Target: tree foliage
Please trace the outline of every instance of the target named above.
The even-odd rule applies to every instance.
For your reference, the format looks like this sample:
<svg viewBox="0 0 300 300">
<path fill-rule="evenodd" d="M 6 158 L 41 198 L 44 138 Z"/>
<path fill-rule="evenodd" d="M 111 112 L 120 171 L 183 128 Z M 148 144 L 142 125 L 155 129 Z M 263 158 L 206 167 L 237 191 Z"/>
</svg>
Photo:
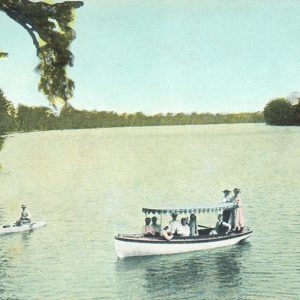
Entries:
<svg viewBox="0 0 300 300">
<path fill-rule="evenodd" d="M 297 104 L 293 106 L 295 107 L 293 107 L 294 113 L 294 118 L 293 116 L 294 124 L 296 125 L 300 125 L 300 99 L 299 99 Z"/>
<path fill-rule="evenodd" d="M 8 55 L 8 53 L 1 51 L 0 52 L 0 59 L 3 58 L 7 57 Z"/>
<path fill-rule="evenodd" d="M 183 125 L 213 124 L 230 123 L 259 123 L 264 122 L 263 116 L 261 112 L 249 113 L 222 114 L 200 113 L 195 113 L 190 114 L 180 113 L 175 114 L 171 113 L 164 114 L 160 113 L 152 115 L 146 115 L 142 112 L 130 113 L 125 113 L 119 114 L 112 111 L 96 111 L 78 110 L 69 105 L 64 106 L 59 113 L 48 107 L 38 106 L 28 106 L 20 104 L 16 109 L 11 102 L 7 99 L 0 88 L 0 135 L 4 133 L 16 131 L 41 131 L 45 130 L 66 129 L 97 128 L 143 126 Z"/>
<path fill-rule="evenodd" d="M 74 83 L 66 74 L 66 66 L 73 66 L 73 55 L 69 49 L 71 43 L 75 37 L 75 32 L 71 27 L 71 23 L 74 19 L 73 10 L 83 5 L 83 1 L 66 1 L 62 3 L 49 4 L 42 1 L 38 2 L 32 2 L 28 0 L 0 0 L 0 10 L 4 11 L 8 16 L 22 26 L 30 35 L 37 52 L 39 63 L 36 69 L 40 75 L 39 90 L 45 94 L 50 102 L 54 105 L 59 98 L 65 102 L 72 97 L 74 87 Z M 3 52 L 2 56 L 6 54 Z"/>
<path fill-rule="evenodd" d="M 269 102 L 265 107 L 264 110 L 264 117 L 267 124 L 274 125 L 293 125 L 294 123 L 294 108 L 293 106 L 287 99 L 283 98 L 279 98 Z"/>
<path fill-rule="evenodd" d="M 96 111 L 78 110 L 70 106 L 63 107 L 59 115 L 55 113 L 50 109 L 46 107 L 32 107 L 23 105 L 19 105 L 16 111 L 15 130 L 24 131 L 67 129 L 100 128 L 117 127 L 150 126 L 179 125 L 221 124 L 222 123 L 255 123 L 264 122 L 262 112 L 252 113 L 222 114 L 213 114 L 207 113 L 199 114 L 195 113 L 191 114 L 186 114 L 182 113 L 174 114 L 169 113 L 165 115 L 164 114 L 146 115 L 140 112 L 130 114 L 126 113 L 119 114 L 112 111 Z"/>
<path fill-rule="evenodd" d="M 0 135 L 4 133 L 12 131 L 16 128 L 15 117 L 15 109 L 12 103 L 6 99 L 6 98 L 2 90 L 0 88 Z"/>
</svg>

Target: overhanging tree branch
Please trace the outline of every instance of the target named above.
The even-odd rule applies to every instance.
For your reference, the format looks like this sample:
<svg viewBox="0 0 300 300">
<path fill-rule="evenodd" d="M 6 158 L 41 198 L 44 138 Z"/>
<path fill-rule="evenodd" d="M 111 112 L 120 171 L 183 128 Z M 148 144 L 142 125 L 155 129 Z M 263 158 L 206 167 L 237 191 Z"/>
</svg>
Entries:
<svg viewBox="0 0 300 300">
<path fill-rule="evenodd" d="M 7 57 L 8 55 L 8 53 L 0 51 L 0 59 L 3 58 Z"/>
<path fill-rule="evenodd" d="M 75 37 L 75 33 L 70 24 L 74 18 L 73 13 L 74 9 L 81 7 L 84 3 L 81 1 L 66 1 L 62 3 L 49 4 L 42 1 L 38 2 L 32 2 L 28 0 L 1 0 L 0 5 L 0 10 L 4 11 L 8 16 L 22 26 L 28 33 L 31 37 L 40 61 L 36 69 L 40 74 L 39 90 L 45 94 L 50 102 L 54 105 L 58 98 L 66 102 L 73 96 L 73 90 L 75 86 L 73 81 L 66 76 L 66 66 L 73 66 L 73 55 L 69 49 L 71 43 Z"/>
</svg>

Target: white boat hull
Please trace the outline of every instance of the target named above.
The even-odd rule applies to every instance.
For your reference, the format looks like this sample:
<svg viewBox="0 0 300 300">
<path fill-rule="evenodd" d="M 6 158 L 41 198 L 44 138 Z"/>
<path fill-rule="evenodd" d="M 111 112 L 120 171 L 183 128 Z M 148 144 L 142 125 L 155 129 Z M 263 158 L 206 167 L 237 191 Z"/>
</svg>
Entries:
<svg viewBox="0 0 300 300">
<path fill-rule="evenodd" d="M 115 250 L 118 257 L 122 258 L 126 257 L 139 256 L 146 256 L 181 253 L 210 249 L 227 246 L 233 245 L 238 243 L 250 237 L 252 231 L 248 231 L 241 234 L 231 234 L 227 236 L 210 237 L 204 238 L 199 238 L 173 239 L 169 241 L 164 240 L 160 238 L 149 238 L 139 237 L 121 236 L 115 237 Z"/>
<path fill-rule="evenodd" d="M 8 227 L 5 226 L 4 228 L 3 225 L 0 229 L 0 235 L 25 231 L 29 231 L 37 228 L 45 226 L 47 224 L 43 221 L 39 221 L 41 222 L 31 222 L 30 224 L 26 224 L 21 226 L 11 225 Z"/>
</svg>

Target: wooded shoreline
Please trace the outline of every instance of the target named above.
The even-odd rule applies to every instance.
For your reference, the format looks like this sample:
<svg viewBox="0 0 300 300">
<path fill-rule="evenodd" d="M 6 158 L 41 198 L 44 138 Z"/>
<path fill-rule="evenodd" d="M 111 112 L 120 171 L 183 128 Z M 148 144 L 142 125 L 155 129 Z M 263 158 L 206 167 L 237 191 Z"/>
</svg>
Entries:
<svg viewBox="0 0 300 300">
<path fill-rule="evenodd" d="M 263 112 L 223 113 L 214 114 L 210 113 L 198 113 L 194 112 L 190 114 L 184 113 L 168 113 L 164 114 L 160 113 L 152 115 L 147 115 L 141 112 L 131 113 L 118 113 L 111 111 L 97 111 L 79 110 L 74 108 L 69 105 L 64 107 L 59 111 L 52 107 L 19 105 L 16 107 L 6 98 L 0 88 L 0 135 L 5 133 L 16 132 L 40 131 L 51 130 L 74 129 L 97 128 L 122 127 L 149 126 L 195 125 L 206 124 L 243 123 L 264 123 Z"/>
</svg>

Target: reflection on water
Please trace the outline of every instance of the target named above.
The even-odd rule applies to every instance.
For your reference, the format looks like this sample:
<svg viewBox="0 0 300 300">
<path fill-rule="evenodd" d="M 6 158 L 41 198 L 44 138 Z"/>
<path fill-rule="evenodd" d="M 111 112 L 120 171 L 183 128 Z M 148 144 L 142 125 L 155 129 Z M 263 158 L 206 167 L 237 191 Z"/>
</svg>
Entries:
<svg viewBox="0 0 300 300">
<path fill-rule="evenodd" d="M 50 279 L 49 274 L 44 274 L 44 270 L 49 263 L 49 262 L 44 255 L 45 251 L 44 244 L 41 239 L 43 236 L 43 230 L 35 229 L 37 230 L 7 234 L 0 236 L 1 248 L 1 256 L 6 264 L 0 265 L 5 269 L 5 274 L 1 274 L 1 281 L 4 287 L 3 296 L 0 295 L 0 299 L 46 299 L 49 295 L 44 294 L 44 298 L 39 292 L 39 287 L 37 284 L 38 279 L 45 280 Z"/>
<path fill-rule="evenodd" d="M 24 246 L 27 247 L 25 246 L 30 246 L 30 243 L 31 235 L 34 234 L 34 230 L 29 230 L 31 231 L 27 231 L 21 232 L 22 241 Z"/>
<path fill-rule="evenodd" d="M 184 254 L 148 257 L 136 257 L 122 259 L 116 262 L 116 269 L 117 277 L 121 284 L 127 278 L 129 284 L 126 288 L 130 287 L 130 283 L 132 279 L 131 274 L 138 274 L 138 278 L 143 280 L 143 285 L 146 289 L 149 296 L 156 298 L 164 297 L 184 291 L 186 295 L 193 296 L 207 295 L 207 292 L 214 290 L 214 295 L 222 294 L 226 291 L 228 295 L 231 289 L 236 294 L 239 287 L 242 283 L 242 278 L 243 264 L 245 253 L 249 253 L 251 246 L 246 242 L 241 244 L 230 247 L 206 251 L 201 251 Z"/>
<path fill-rule="evenodd" d="M 10 247 L 6 247 L 8 246 L 5 240 L 6 239 L 1 239 L 0 242 L 0 289 L 0 293 L 1 299 L 7 299 L 3 295 L 7 296 L 7 294 L 10 294 L 10 286 L 12 285 L 13 281 L 13 280 L 10 275 L 9 270 L 13 267 L 13 263 L 10 258 Z"/>
<path fill-rule="evenodd" d="M 26 276 L 26 268 L 28 264 L 25 253 L 27 253 L 26 247 L 30 247 L 30 240 L 32 232 L 28 231 L 29 232 L 24 232 L 7 234 L 0 236 L 0 288 L 0 299 L 22 299 L 16 296 L 16 291 L 22 292 L 20 291 L 23 290 L 19 288 L 15 281 L 14 275 L 15 275 L 14 271 L 20 272 L 24 272 L 21 276 Z M 22 268 L 18 265 L 21 264 Z"/>
<path fill-rule="evenodd" d="M 0 243 L 0 279 L 1 277 L 0 284 L 0 295 L 1 295 L 5 292 L 6 284 L 6 280 L 2 280 L 3 278 L 7 278 L 7 274 L 6 270 L 7 270 L 9 266 L 8 264 L 8 260 L 3 250 L 3 243 Z"/>
<path fill-rule="evenodd" d="M 4 215 L 3 217 L 4 211 L 2 207 L 0 207 L 0 224 L 3 224 L 4 220 Z"/>
</svg>

